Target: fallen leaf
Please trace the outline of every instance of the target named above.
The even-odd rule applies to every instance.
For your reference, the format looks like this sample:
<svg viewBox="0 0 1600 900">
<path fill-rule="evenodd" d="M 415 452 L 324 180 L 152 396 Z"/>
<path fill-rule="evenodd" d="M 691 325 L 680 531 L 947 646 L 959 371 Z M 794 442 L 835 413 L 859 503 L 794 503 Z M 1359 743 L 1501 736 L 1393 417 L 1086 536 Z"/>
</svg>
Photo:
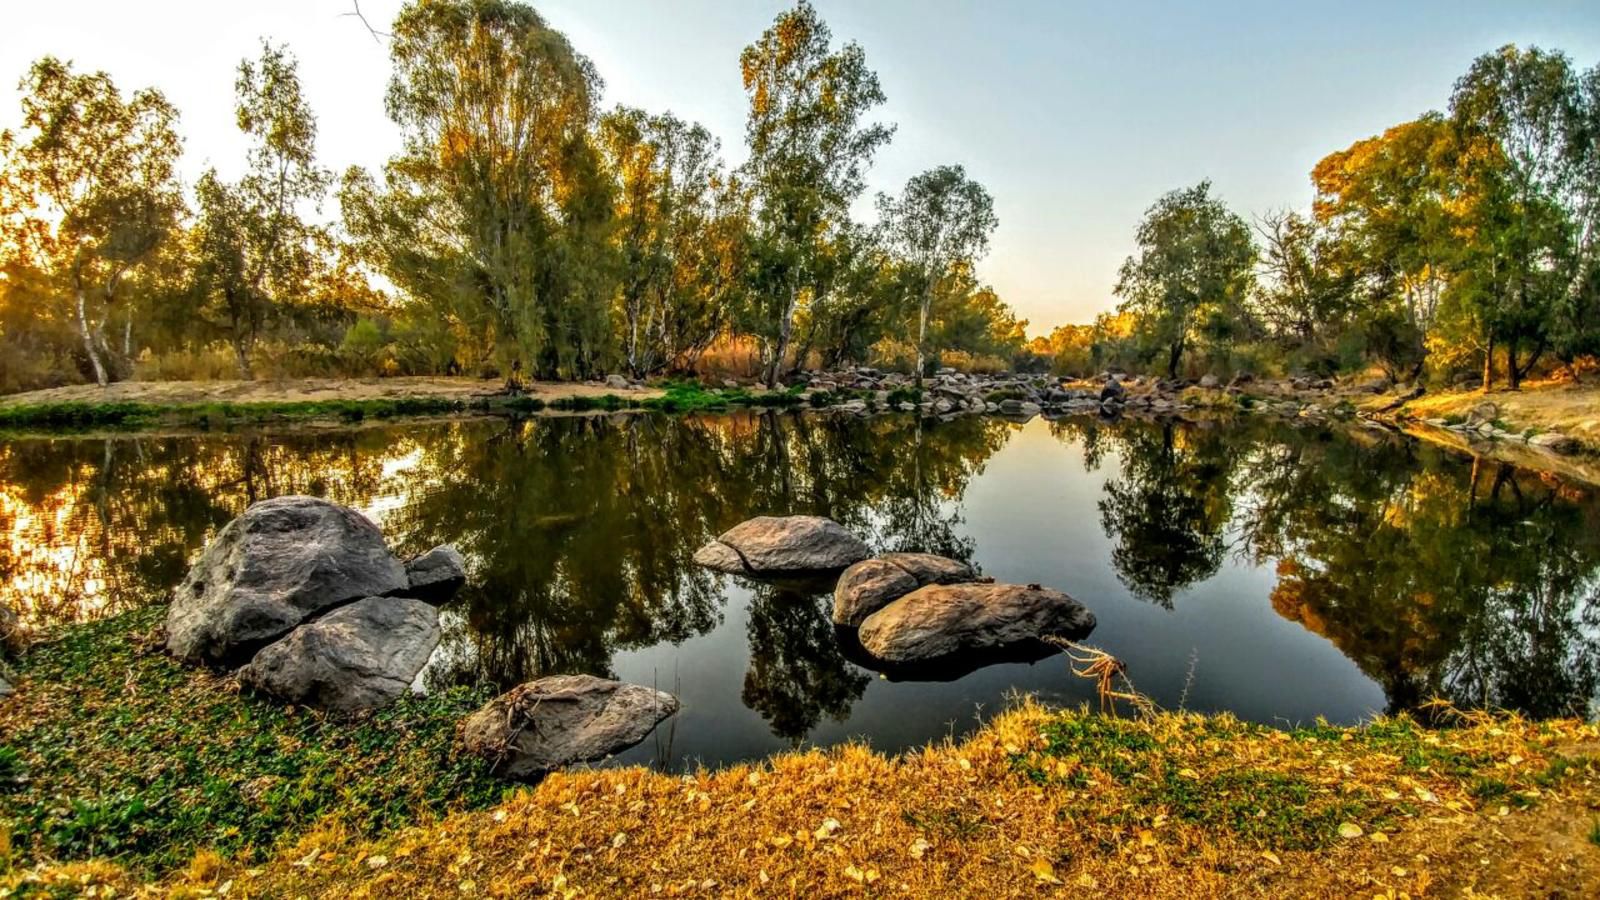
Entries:
<svg viewBox="0 0 1600 900">
<path fill-rule="evenodd" d="M 1271 851 L 1262 851 L 1261 856 L 1268 861 L 1276 865 L 1282 866 L 1282 862 L 1279 856 Z"/>
<path fill-rule="evenodd" d="M 836 831 L 842 826 L 836 819 L 828 818 L 818 827 L 814 833 L 814 837 L 819 840 L 824 840 L 829 838 Z"/>
<path fill-rule="evenodd" d="M 1039 881 L 1055 885 L 1063 884 L 1056 876 L 1052 865 L 1048 859 L 1041 856 L 1035 858 L 1030 868 L 1032 872 Z"/>
<path fill-rule="evenodd" d="M 911 844 L 910 853 L 914 859 L 921 859 L 932 846 L 927 840 L 919 838 Z"/>
<path fill-rule="evenodd" d="M 1341 837 L 1351 839 L 1362 836 L 1363 831 L 1356 823 L 1344 822 L 1338 828 L 1338 832 Z"/>
<path fill-rule="evenodd" d="M 373 869 L 378 869 L 387 865 L 389 861 L 387 857 L 383 856 L 373 856 L 366 859 L 366 864 Z"/>
</svg>

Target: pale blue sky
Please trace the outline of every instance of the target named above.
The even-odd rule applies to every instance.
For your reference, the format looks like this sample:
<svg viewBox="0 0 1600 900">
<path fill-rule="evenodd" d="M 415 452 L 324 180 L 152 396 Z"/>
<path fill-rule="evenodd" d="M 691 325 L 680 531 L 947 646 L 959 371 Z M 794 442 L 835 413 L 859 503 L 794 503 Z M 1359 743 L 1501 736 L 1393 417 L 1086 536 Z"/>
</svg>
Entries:
<svg viewBox="0 0 1600 900">
<path fill-rule="evenodd" d="M 911 175 L 932 165 L 959 162 L 994 193 L 1001 225 L 981 270 L 1040 334 L 1061 321 L 1083 321 L 1114 305 L 1111 288 L 1141 212 L 1162 192 L 1209 176 L 1232 207 L 1247 215 L 1309 203 L 1308 171 L 1320 156 L 1446 102 L 1453 81 L 1476 55 L 1509 42 L 1562 48 L 1585 68 L 1600 61 L 1600 0 L 1533 2 L 1128 2 L 1088 3 L 956 0 L 816 0 L 837 38 L 861 42 L 889 97 L 879 116 L 900 128 L 872 171 L 872 190 L 896 190 Z M 322 121 L 321 156 L 329 166 L 380 165 L 397 140 L 380 107 L 388 68 L 385 52 L 345 12 L 350 0 L 255 2 L 64 0 L 8 4 L 0 46 L 0 80 L 13 84 L 34 57 L 51 52 L 112 73 L 123 87 L 152 84 L 165 90 L 183 112 L 190 179 L 210 163 L 235 170 L 242 152 L 231 121 L 232 68 L 263 34 L 289 43 L 300 58 L 308 94 Z M 744 106 L 737 55 L 786 4 L 772 0 L 546 0 L 533 4 L 592 58 L 607 82 L 607 103 L 624 102 L 700 120 L 720 136 L 730 162 L 742 159 Z M 362 7 L 376 24 L 389 21 L 400 0 L 364 0 Z M 18 115 L 14 94 L 0 108 L 0 124 L 14 124 Z"/>
</svg>

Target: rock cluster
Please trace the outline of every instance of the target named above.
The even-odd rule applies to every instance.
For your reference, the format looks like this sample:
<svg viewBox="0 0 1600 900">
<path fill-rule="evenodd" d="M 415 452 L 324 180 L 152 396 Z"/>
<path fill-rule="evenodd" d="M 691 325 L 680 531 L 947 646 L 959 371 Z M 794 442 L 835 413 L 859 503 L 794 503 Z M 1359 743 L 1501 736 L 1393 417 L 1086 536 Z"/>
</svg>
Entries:
<svg viewBox="0 0 1600 900">
<path fill-rule="evenodd" d="M 1475 404 L 1463 417 L 1450 419 L 1438 418 L 1423 419 L 1424 424 L 1458 433 L 1470 439 L 1497 441 L 1517 441 L 1561 455 L 1575 455 L 1583 451 L 1583 443 L 1569 435 L 1554 431 L 1535 431 L 1531 429 L 1519 433 L 1505 426 L 1498 403 L 1486 400 Z"/>
<path fill-rule="evenodd" d="M 1242 395 L 1247 384 L 1260 398 L 1250 409 L 1292 415 L 1332 412 L 1307 401 L 1303 394 L 1332 390 L 1335 382 L 1324 379 L 1299 379 L 1277 382 L 1258 382 L 1248 373 L 1238 374 L 1225 385 L 1211 374 L 1197 380 L 1165 379 L 1108 372 L 1087 380 L 1067 380 L 1050 376 L 1012 373 L 996 374 L 968 374 L 944 368 L 924 380 L 921 398 L 914 403 L 906 392 L 915 382 L 910 375 L 860 367 L 833 372 L 807 372 L 801 377 L 804 387 L 801 397 L 814 405 L 829 406 L 845 414 L 868 415 L 883 411 L 918 412 L 926 416 L 947 417 L 969 414 L 986 414 L 1018 419 L 1083 414 L 1114 416 L 1120 414 L 1171 415 L 1185 410 L 1216 407 L 1216 395 Z M 1189 388 L 1201 388 L 1199 396 Z"/>
<path fill-rule="evenodd" d="M 431 604 L 445 601 L 465 580 L 464 563 L 454 548 L 440 547 L 406 564 L 392 554 L 377 526 L 357 511 L 315 497 L 287 496 L 256 503 L 218 532 L 176 591 L 167 616 L 167 648 L 173 655 L 193 663 L 240 668 L 240 681 L 290 701 L 346 712 L 382 706 L 404 694 L 440 640 L 438 613 Z"/>
</svg>

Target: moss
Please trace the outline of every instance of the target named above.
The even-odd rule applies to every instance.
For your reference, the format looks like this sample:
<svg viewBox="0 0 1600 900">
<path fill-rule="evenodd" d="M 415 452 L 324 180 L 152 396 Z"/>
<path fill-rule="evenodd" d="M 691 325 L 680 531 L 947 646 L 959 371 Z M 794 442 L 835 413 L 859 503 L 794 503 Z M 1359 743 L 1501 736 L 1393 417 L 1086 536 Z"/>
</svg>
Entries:
<svg viewBox="0 0 1600 900">
<path fill-rule="evenodd" d="M 228 678 L 177 664 L 148 638 L 165 613 L 154 607 L 70 630 L 60 640 L 37 647 L 19 662 L 24 689 L 0 712 L 0 784 L 0 819 L 10 822 L 13 861 L 112 859 L 154 875 L 186 861 L 201 847 L 243 860 L 259 860 L 313 827 L 331 824 L 374 837 L 452 810 L 487 806 L 505 793 L 481 761 L 454 748 L 455 722 L 487 698 L 477 692 L 457 688 L 427 697 L 410 697 L 375 714 L 341 719 L 240 694 Z"/>
</svg>

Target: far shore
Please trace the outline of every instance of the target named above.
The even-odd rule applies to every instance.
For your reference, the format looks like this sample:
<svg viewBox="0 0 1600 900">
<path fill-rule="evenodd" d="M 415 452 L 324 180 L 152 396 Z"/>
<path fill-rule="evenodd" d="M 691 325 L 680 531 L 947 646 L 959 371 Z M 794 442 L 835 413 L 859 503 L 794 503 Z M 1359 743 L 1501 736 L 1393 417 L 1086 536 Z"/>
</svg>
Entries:
<svg viewBox="0 0 1600 900">
<path fill-rule="evenodd" d="M 62 404 L 137 403 L 164 405 L 229 403 L 289 403 L 417 399 L 450 400 L 468 402 L 506 395 L 504 380 L 438 376 L 374 378 L 312 378 L 246 381 L 121 381 L 102 387 L 91 384 L 72 385 L 0 396 L 0 408 Z M 535 382 L 525 385 L 522 393 L 549 403 L 564 399 L 613 395 L 640 400 L 663 395 L 660 389 L 617 389 L 600 382 Z"/>
</svg>

